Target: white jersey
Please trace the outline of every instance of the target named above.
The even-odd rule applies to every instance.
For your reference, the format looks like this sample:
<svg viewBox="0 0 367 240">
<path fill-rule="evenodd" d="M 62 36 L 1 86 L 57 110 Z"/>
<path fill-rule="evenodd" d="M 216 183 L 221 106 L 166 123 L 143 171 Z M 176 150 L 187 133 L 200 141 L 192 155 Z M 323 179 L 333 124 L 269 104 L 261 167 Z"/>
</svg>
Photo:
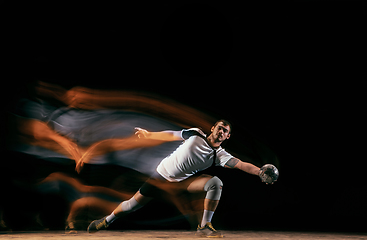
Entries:
<svg viewBox="0 0 367 240">
<path fill-rule="evenodd" d="M 190 128 L 192 129 L 183 130 L 175 133 L 179 134 L 184 141 L 173 153 L 161 161 L 156 170 L 162 177 L 171 182 L 179 182 L 188 178 L 198 172 L 206 169 L 214 165 L 212 160 L 215 160 L 215 165 L 224 167 L 225 165 L 233 156 L 220 147 L 214 150 L 203 137 L 207 137 L 199 128 Z"/>
</svg>

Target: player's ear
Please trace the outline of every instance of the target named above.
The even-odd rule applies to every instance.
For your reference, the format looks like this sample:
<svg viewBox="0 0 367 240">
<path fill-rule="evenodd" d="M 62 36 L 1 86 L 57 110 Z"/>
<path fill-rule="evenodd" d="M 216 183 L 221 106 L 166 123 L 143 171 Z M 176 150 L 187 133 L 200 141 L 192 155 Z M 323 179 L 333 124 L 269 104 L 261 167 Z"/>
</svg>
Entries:
<svg viewBox="0 0 367 240">
<path fill-rule="evenodd" d="M 228 134 L 226 139 L 229 139 L 231 135 L 230 133 Z"/>
<path fill-rule="evenodd" d="M 215 127 L 213 126 L 212 125 L 211 132 L 213 132 Z"/>
</svg>

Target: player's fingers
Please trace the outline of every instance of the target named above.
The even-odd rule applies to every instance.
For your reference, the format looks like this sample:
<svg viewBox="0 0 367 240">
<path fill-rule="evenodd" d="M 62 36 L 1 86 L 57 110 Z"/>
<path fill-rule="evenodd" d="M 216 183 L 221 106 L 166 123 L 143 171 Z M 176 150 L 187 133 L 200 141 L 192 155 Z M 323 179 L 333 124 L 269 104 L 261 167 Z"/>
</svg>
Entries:
<svg viewBox="0 0 367 240">
<path fill-rule="evenodd" d="M 138 136 L 138 138 L 145 138 L 148 132 L 147 130 L 137 127 L 134 128 L 138 131 L 134 132 L 136 133 L 134 134 Z"/>
<path fill-rule="evenodd" d="M 137 137 L 140 138 L 141 138 L 142 132 L 143 129 L 137 127 L 133 128 L 136 130 L 135 135 L 139 136 Z"/>
<path fill-rule="evenodd" d="M 75 169 L 78 174 L 80 174 L 81 171 L 84 165 L 84 162 L 83 161 L 79 161 Z"/>
<path fill-rule="evenodd" d="M 80 168 L 79 163 L 78 163 L 75 168 L 75 170 L 79 175 L 80 171 Z"/>
<path fill-rule="evenodd" d="M 141 131 L 147 131 L 143 129 L 138 127 L 133 128 L 136 130 L 135 134 Z"/>
</svg>

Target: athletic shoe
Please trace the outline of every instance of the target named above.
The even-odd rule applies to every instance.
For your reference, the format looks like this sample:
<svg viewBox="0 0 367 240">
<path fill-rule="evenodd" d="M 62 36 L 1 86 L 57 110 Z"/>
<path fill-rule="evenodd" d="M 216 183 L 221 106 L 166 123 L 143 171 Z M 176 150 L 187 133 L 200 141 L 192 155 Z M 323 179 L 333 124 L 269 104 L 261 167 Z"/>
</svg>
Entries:
<svg viewBox="0 0 367 240">
<path fill-rule="evenodd" d="M 67 225 L 65 229 L 65 234 L 77 234 L 77 231 L 74 225 L 74 222 L 67 222 Z"/>
<path fill-rule="evenodd" d="M 104 218 L 97 220 L 93 220 L 95 221 L 91 222 L 87 229 L 88 233 L 94 233 L 100 230 L 104 230 L 108 228 L 109 225 L 106 220 L 106 217 L 102 217 Z"/>
<path fill-rule="evenodd" d="M 209 221 L 204 227 L 200 227 L 200 225 L 198 226 L 197 231 L 197 235 L 200 237 L 220 238 L 224 237 L 223 236 L 219 231 L 215 230 L 211 223 Z"/>
</svg>

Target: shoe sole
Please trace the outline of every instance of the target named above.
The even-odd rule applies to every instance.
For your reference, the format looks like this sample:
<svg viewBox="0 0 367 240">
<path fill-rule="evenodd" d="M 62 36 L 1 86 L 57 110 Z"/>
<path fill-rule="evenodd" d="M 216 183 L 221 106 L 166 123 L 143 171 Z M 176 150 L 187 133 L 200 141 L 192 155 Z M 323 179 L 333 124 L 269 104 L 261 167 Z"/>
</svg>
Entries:
<svg viewBox="0 0 367 240">
<path fill-rule="evenodd" d="M 201 233 L 196 233 L 195 235 L 199 238 L 222 238 L 225 236 L 221 235 L 208 235 Z"/>
<path fill-rule="evenodd" d="M 99 231 L 97 230 L 91 230 L 89 226 L 88 225 L 87 231 L 88 233 L 93 234 Z"/>
<path fill-rule="evenodd" d="M 75 230 L 69 230 L 65 231 L 65 234 L 75 234 L 79 233 Z"/>
<path fill-rule="evenodd" d="M 87 231 L 89 234 L 93 234 L 99 231 L 97 230 L 95 231 L 87 229 Z"/>
</svg>

